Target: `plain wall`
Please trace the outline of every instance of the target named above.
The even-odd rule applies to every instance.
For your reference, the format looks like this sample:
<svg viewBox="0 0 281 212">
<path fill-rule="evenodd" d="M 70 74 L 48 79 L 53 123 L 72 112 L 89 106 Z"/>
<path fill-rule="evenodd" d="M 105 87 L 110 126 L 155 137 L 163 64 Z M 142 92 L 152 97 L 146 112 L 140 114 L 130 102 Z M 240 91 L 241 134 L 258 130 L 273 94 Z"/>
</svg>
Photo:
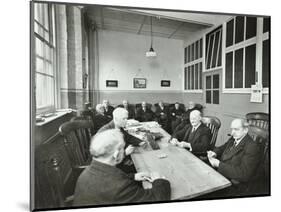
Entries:
<svg viewBox="0 0 281 212">
<path fill-rule="evenodd" d="M 181 94 L 183 70 L 183 41 L 157 37 L 153 37 L 153 47 L 157 54 L 157 58 L 146 58 L 145 53 L 150 49 L 150 36 L 139 35 L 128 33 L 108 31 L 98 31 L 98 56 L 99 66 L 98 70 L 99 82 L 95 87 L 95 92 L 99 92 L 100 95 L 99 102 L 104 98 L 110 99 L 113 104 L 118 104 L 125 98 L 132 102 L 139 101 L 155 102 L 159 100 L 165 100 L 178 101 L 178 98 L 182 99 Z M 144 89 L 137 89 L 133 88 L 133 78 L 146 78 L 147 82 L 147 87 Z M 106 80 L 118 80 L 118 87 L 106 87 Z M 171 80 L 171 87 L 161 87 L 160 84 L 161 80 Z"/>
</svg>

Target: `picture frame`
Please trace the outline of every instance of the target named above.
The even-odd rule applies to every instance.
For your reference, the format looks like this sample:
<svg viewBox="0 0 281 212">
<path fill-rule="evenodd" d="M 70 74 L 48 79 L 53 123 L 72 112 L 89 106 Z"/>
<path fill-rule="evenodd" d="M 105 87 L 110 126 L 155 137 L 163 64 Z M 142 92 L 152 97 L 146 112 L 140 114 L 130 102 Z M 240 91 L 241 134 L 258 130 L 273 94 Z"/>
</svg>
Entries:
<svg viewBox="0 0 281 212">
<path fill-rule="evenodd" d="M 161 87 L 170 87 L 171 81 L 169 80 L 161 80 Z"/>
<path fill-rule="evenodd" d="M 134 78 L 133 81 L 133 87 L 136 88 L 146 88 L 147 82 L 146 78 Z"/>
<path fill-rule="evenodd" d="M 106 87 L 118 87 L 118 80 L 106 80 Z"/>
</svg>

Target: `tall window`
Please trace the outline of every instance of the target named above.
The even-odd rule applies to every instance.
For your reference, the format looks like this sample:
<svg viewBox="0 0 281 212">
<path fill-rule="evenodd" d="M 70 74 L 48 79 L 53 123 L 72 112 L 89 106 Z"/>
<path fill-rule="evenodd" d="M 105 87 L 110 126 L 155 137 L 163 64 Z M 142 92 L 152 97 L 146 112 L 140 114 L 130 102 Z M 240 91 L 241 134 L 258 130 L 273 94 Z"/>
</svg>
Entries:
<svg viewBox="0 0 281 212">
<path fill-rule="evenodd" d="M 262 83 L 264 87 L 268 87 L 269 75 L 269 18 L 262 18 L 243 16 L 237 16 L 226 23 L 226 32 L 225 55 L 224 88 L 228 90 L 236 90 L 238 91 L 249 90 L 254 83 Z"/>
<path fill-rule="evenodd" d="M 202 53 L 203 47 L 203 40 L 202 38 L 187 46 L 184 50 L 185 54 L 184 62 L 185 60 L 184 80 L 184 89 L 190 91 L 202 91 L 202 77 L 203 51 Z"/>
<path fill-rule="evenodd" d="M 219 86 L 220 82 L 219 81 L 219 74 L 213 74 L 215 75 L 210 75 L 206 76 L 206 103 L 209 104 L 219 104 Z"/>
<path fill-rule="evenodd" d="M 55 78 L 56 74 L 55 69 L 55 58 L 54 54 L 55 50 L 55 43 L 53 38 L 54 32 L 54 14 L 52 8 L 49 4 L 45 3 L 34 3 L 34 25 L 35 47 L 35 58 L 36 62 L 35 65 L 35 69 L 36 101 L 36 113 L 41 113 L 53 111 L 55 108 Z"/>
<path fill-rule="evenodd" d="M 206 47 L 205 55 L 205 59 L 206 71 L 216 69 L 222 66 L 221 56 L 222 54 L 222 27 L 220 26 L 206 35 L 206 44 L 205 49 Z"/>
</svg>

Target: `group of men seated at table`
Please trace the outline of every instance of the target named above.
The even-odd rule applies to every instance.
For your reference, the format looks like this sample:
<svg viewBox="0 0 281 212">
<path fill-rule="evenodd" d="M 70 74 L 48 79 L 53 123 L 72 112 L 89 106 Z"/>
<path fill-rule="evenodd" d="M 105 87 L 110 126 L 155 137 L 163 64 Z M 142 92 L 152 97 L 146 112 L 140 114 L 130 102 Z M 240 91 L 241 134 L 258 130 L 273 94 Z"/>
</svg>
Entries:
<svg viewBox="0 0 281 212">
<path fill-rule="evenodd" d="M 91 139 L 90 152 L 92 156 L 92 164 L 84 170 L 77 181 L 74 198 L 74 205 L 90 205 L 113 204 L 159 201 L 169 200 L 171 193 L 170 182 L 158 173 L 136 173 L 135 169 L 131 169 L 133 166 L 130 156 L 134 151 L 136 147 L 143 147 L 147 143 L 131 135 L 124 129 L 130 112 L 124 108 L 118 107 L 112 112 L 112 120 L 99 129 L 95 136 Z M 231 124 L 231 138 L 221 146 L 211 151 L 209 146 L 211 137 L 210 129 L 201 122 L 202 116 L 200 111 L 196 110 L 190 110 L 189 119 L 185 118 L 183 122 L 179 123 L 171 137 L 170 144 L 182 148 L 195 154 L 205 152 L 207 156 L 209 165 L 216 169 L 220 173 L 231 181 L 236 183 L 227 189 L 223 190 L 222 197 L 229 196 L 243 196 L 241 188 L 249 183 L 254 175 L 259 163 L 261 152 L 260 146 L 248 135 L 248 126 L 246 121 L 242 119 L 234 119 Z M 144 189 L 140 182 L 146 180 L 152 182 L 152 189 Z M 142 106 L 142 112 L 146 112 L 147 108 Z"/>
<path fill-rule="evenodd" d="M 179 126 L 186 125 L 186 123 L 189 123 L 189 116 L 190 112 L 196 109 L 196 105 L 193 101 L 189 102 L 186 112 L 184 108 L 180 107 L 180 103 L 177 102 L 171 107 L 164 105 L 163 100 L 156 104 L 154 112 L 149 105 L 144 100 L 138 107 L 133 105 L 129 104 L 127 100 L 123 100 L 122 104 L 118 105 L 117 107 L 125 108 L 128 112 L 128 119 L 135 119 L 141 122 L 152 121 L 157 121 L 162 127 L 164 129 L 171 134 L 171 133 L 175 131 L 176 127 Z M 101 104 L 96 105 L 95 125 L 96 131 L 107 123 L 112 120 L 114 107 L 110 105 L 109 100 L 104 100 Z"/>
</svg>

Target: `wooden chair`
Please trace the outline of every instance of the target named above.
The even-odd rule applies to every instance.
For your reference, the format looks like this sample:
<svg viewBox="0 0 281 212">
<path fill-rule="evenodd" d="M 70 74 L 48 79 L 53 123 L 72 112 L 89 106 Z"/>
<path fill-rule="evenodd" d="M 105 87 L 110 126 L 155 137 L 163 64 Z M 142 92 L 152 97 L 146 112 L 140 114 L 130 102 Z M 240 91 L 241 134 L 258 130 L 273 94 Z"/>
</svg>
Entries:
<svg viewBox="0 0 281 212">
<path fill-rule="evenodd" d="M 254 126 L 268 130 L 269 128 L 269 114 L 260 112 L 253 112 L 255 113 L 250 113 L 246 114 L 246 118 L 249 124 L 249 125 Z"/>
<path fill-rule="evenodd" d="M 60 126 L 59 130 L 60 134 L 64 137 L 64 142 L 65 146 L 73 167 L 84 165 L 88 165 L 90 163 L 91 159 L 89 150 L 90 142 L 91 137 L 93 136 L 92 131 L 92 122 L 84 120 L 77 120 L 75 121 L 70 121 L 65 123 Z"/>
<path fill-rule="evenodd" d="M 35 208 L 38 210 L 43 209 L 63 207 L 68 207 L 72 206 L 73 198 L 74 193 L 77 180 L 81 173 L 85 167 L 79 166 L 72 168 L 71 163 L 69 159 L 61 137 L 60 139 L 61 141 L 58 140 L 38 146 L 35 150 L 34 172 L 35 178 Z"/>
<path fill-rule="evenodd" d="M 91 134 L 94 135 L 96 134 L 97 130 L 95 130 L 95 127 L 93 123 L 92 124 L 92 119 L 88 116 L 74 116 L 76 117 L 72 117 L 70 121 L 73 121 L 71 122 L 76 121 L 90 121 L 92 125 L 91 130 Z"/>
<path fill-rule="evenodd" d="M 202 123 L 203 123 L 208 127 L 210 128 L 212 137 L 211 138 L 210 145 L 210 149 L 213 150 L 215 146 L 218 133 L 219 129 L 221 125 L 221 123 L 219 119 L 215 117 L 207 116 L 203 117 L 202 118 Z"/>
</svg>

